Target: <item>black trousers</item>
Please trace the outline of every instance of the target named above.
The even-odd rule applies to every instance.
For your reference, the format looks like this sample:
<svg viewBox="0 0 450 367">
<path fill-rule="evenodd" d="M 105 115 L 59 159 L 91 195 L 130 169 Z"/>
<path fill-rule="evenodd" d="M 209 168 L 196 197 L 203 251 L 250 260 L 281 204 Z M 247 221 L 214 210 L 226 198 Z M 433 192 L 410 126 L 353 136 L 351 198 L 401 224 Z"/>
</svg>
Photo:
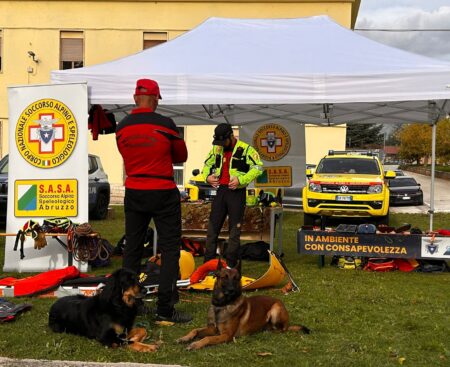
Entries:
<svg viewBox="0 0 450 367">
<path fill-rule="evenodd" d="M 181 230 L 181 210 L 179 189 L 165 190 L 142 190 L 126 189 L 124 205 L 125 211 L 125 223 L 126 245 L 124 249 L 123 266 L 132 270 L 139 274 L 144 247 L 145 236 L 150 222 L 153 217 L 158 235 L 158 247 L 161 253 L 160 281 L 158 290 L 157 313 L 168 317 L 173 313 L 174 306 L 179 300 L 176 284 L 179 273 L 179 265 Z"/>
<path fill-rule="evenodd" d="M 221 230 L 228 214 L 229 230 L 229 240 L 225 254 L 225 258 L 228 266 L 232 267 L 236 266 L 239 258 L 239 254 L 241 227 L 241 223 L 244 215 L 246 200 L 246 188 L 231 190 L 226 186 L 220 186 L 217 191 L 217 194 L 212 203 L 207 234 L 206 247 L 204 262 L 208 261 L 216 257 L 217 245 L 217 241 Z"/>
</svg>

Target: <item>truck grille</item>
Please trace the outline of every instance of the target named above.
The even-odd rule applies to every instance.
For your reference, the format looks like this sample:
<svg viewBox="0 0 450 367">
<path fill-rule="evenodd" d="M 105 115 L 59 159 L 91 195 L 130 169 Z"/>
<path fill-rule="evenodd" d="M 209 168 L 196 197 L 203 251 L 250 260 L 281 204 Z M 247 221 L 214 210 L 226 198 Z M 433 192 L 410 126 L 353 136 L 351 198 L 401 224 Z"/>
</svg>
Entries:
<svg viewBox="0 0 450 367">
<path fill-rule="evenodd" d="M 378 201 L 354 201 L 346 203 L 339 202 L 332 200 L 326 200 L 308 199 L 308 204 L 310 207 L 314 207 L 334 209 L 360 209 L 365 208 L 370 209 L 382 209 L 382 202 Z"/>
<path fill-rule="evenodd" d="M 341 189 L 342 186 L 347 186 L 349 190 L 344 192 L 347 194 L 351 194 L 349 193 L 356 194 L 366 194 L 369 187 L 369 185 L 349 185 L 329 184 L 321 184 L 323 194 L 324 193 L 339 193 L 343 192 Z"/>
</svg>

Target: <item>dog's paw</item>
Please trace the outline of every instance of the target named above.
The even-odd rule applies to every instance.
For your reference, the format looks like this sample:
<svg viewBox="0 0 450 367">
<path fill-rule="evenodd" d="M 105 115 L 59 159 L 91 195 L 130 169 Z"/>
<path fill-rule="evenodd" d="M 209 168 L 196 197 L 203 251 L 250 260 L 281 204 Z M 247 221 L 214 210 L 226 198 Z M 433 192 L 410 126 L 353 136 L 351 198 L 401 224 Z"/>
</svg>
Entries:
<svg viewBox="0 0 450 367">
<path fill-rule="evenodd" d="M 176 342 L 179 344 L 186 343 L 192 340 L 193 339 L 189 336 L 187 335 L 177 339 Z"/>
<path fill-rule="evenodd" d="M 139 351 L 142 352 L 155 352 L 159 349 L 159 345 L 157 344 L 143 344 L 142 348 L 143 349 Z"/>
<path fill-rule="evenodd" d="M 151 352 L 155 352 L 158 350 L 159 346 L 158 344 L 146 344 L 138 342 L 136 342 L 129 345 L 131 349 L 132 349 L 137 352 L 143 352 L 141 353 Z"/>
<path fill-rule="evenodd" d="M 202 346 L 200 342 L 198 341 L 196 342 L 194 342 L 189 345 L 186 349 L 189 351 L 194 350 L 198 350 L 198 349 L 202 348 Z"/>
</svg>

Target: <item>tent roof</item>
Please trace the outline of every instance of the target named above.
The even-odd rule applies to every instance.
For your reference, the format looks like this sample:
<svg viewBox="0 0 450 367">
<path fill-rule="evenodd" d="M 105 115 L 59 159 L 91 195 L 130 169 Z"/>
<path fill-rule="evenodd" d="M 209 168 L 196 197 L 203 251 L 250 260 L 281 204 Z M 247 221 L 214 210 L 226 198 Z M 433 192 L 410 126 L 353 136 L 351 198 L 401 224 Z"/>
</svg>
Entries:
<svg viewBox="0 0 450 367">
<path fill-rule="evenodd" d="M 288 19 L 242 19 L 210 18 L 192 30 L 173 40 L 130 56 L 102 64 L 76 69 L 51 71 L 52 83 L 88 82 L 90 103 L 121 105 L 133 104 L 133 95 L 136 79 L 151 78 L 159 82 L 163 99 L 158 109 L 182 124 L 213 124 L 226 121 L 236 125 L 255 121 L 282 120 L 331 125 L 348 122 L 429 122 L 447 111 L 446 100 L 450 98 L 450 64 L 383 45 L 361 36 L 339 25 L 326 16 L 317 16 L 308 18 Z M 428 100 L 436 100 L 437 115 L 429 117 Z"/>
</svg>

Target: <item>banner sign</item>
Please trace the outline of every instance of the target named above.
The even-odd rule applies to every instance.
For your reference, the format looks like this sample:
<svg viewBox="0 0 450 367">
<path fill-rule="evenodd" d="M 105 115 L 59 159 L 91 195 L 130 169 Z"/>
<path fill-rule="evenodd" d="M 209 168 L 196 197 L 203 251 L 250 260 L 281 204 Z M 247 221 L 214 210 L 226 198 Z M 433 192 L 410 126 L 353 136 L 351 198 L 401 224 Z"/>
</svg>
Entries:
<svg viewBox="0 0 450 367">
<path fill-rule="evenodd" d="M 306 164 L 305 141 L 305 128 L 304 124 L 288 121 L 280 120 L 263 124 L 259 123 L 251 123 L 241 126 L 239 132 L 239 138 L 244 141 L 252 145 L 259 153 L 264 165 L 264 172 L 254 183 L 254 187 L 288 187 L 298 189 L 296 195 L 301 196 L 300 188 L 304 186 L 306 181 L 305 170 Z"/>
<path fill-rule="evenodd" d="M 7 233 L 17 233 L 31 219 L 40 224 L 48 217 L 67 217 L 75 223 L 83 223 L 88 221 L 88 154 L 87 150 L 88 134 L 87 124 L 88 116 L 88 104 L 87 85 L 83 83 L 75 84 L 33 85 L 8 88 L 9 116 L 9 163 L 8 180 Z M 30 236 L 26 236 L 24 247 L 25 258 L 21 259 L 18 251 L 13 251 L 15 237 L 7 237 L 5 249 L 5 258 L 4 271 L 37 272 L 67 267 L 69 262 L 69 253 L 56 239 L 47 236 L 47 246 L 39 250 L 34 250 L 34 241 Z M 81 271 L 87 271 L 87 264 L 74 261 L 73 265 L 77 266 Z M 58 239 L 64 244 L 66 239 L 62 237 Z"/>
<path fill-rule="evenodd" d="M 367 257 L 406 258 L 412 259 L 427 258 L 441 259 L 450 258 L 450 238 L 440 237 L 427 237 L 419 235 L 389 234 L 353 234 L 325 231 L 299 230 L 297 237 L 297 250 L 300 254 L 323 255 L 333 255 Z"/>
<path fill-rule="evenodd" d="M 16 180 L 15 183 L 15 217 L 76 217 L 78 208 L 78 189 L 77 180 Z"/>
<path fill-rule="evenodd" d="M 256 187 L 292 187 L 292 167 L 288 166 L 271 166 L 264 169 L 263 174 L 256 179 Z"/>
<path fill-rule="evenodd" d="M 423 258 L 433 258 L 446 259 L 450 259 L 450 237 L 422 237 L 421 246 L 421 253 Z"/>
</svg>

